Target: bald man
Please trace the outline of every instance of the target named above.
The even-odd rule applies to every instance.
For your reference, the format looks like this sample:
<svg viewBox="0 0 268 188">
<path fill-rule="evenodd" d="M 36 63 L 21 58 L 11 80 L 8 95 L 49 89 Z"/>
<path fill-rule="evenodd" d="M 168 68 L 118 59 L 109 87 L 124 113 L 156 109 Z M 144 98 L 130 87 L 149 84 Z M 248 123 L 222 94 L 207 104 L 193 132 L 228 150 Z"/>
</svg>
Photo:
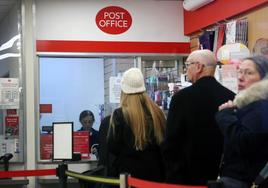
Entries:
<svg viewBox="0 0 268 188">
<path fill-rule="evenodd" d="M 170 183 L 192 185 L 206 185 L 208 180 L 216 180 L 218 174 L 220 161 L 223 149 L 223 138 L 214 118 L 215 114 L 218 110 L 219 105 L 226 101 L 234 99 L 234 93 L 218 83 L 214 77 L 215 70 L 217 62 L 213 53 L 209 50 L 198 50 L 191 53 L 188 57 L 186 63 L 187 76 L 192 85 L 181 90 L 173 96 L 171 101 L 167 119 L 167 126 L 166 135 L 162 147 L 163 154 L 166 166 L 166 180 Z"/>
</svg>

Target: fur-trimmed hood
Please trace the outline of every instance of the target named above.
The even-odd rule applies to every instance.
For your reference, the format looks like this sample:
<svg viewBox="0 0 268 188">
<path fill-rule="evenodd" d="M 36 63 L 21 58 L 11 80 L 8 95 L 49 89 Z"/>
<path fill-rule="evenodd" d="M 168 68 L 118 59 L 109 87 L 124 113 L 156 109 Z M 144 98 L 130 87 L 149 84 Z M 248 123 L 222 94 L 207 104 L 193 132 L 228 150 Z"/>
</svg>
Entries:
<svg viewBox="0 0 268 188">
<path fill-rule="evenodd" d="M 239 108 L 241 108 L 251 103 L 262 99 L 267 99 L 268 101 L 268 77 L 267 75 L 264 79 L 254 84 L 248 88 L 242 91 L 237 94 L 234 100 L 234 104 Z"/>
</svg>

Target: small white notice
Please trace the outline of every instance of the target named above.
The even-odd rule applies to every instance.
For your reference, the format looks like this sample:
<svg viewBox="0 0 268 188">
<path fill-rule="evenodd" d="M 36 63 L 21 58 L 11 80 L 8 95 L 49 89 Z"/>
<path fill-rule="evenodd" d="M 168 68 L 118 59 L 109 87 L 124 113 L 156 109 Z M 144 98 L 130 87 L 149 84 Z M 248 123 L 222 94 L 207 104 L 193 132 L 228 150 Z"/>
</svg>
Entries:
<svg viewBox="0 0 268 188">
<path fill-rule="evenodd" d="M 115 77 L 110 77 L 109 82 L 109 99 L 110 103 L 120 103 L 121 87 L 120 85 L 121 81 L 121 77 L 119 76 Z"/>
<path fill-rule="evenodd" d="M 238 84 L 237 73 L 237 69 L 236 65 L 232 64 L 228 64 L 226 65 L 222 65 L 221 70 L 221 81 L 222 85 L 223 85 L 234 92 L 234 93 L 238 93 Z"/>
<path fill-rule="evenodd" d="M 19 109 L 19 82 L 18 78 L 0 78 L 0 109 Z"/>
</svg>

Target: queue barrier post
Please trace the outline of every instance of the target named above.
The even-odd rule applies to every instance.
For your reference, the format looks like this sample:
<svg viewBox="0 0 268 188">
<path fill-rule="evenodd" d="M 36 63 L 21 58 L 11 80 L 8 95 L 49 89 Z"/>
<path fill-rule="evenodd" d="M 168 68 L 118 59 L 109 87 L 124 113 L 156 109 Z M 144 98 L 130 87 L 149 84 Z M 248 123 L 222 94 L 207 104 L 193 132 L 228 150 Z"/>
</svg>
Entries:
<svg viewBox="0 0 268 188">
<path fill-rule="evenodd" d="M 120 174 L 119 178 L 120 182 L 120 188 L 127 188 L 128 186 L 127 180 L 129 175 L 130 174 L 125 173 L 121 173 L 123 174 Z"/>
<path fill-rule="evenodd" d="M 64 161 L 63 163 L 60 163 L 58 167 L 57 169 L 56 167 L 56 176 L 59 177 L 59 188 L 67 188 L 67 175 L 65 173 L 67 169 L 68 171 L 68 167 L 66 163 L 65 165 Z"/>
</svg>

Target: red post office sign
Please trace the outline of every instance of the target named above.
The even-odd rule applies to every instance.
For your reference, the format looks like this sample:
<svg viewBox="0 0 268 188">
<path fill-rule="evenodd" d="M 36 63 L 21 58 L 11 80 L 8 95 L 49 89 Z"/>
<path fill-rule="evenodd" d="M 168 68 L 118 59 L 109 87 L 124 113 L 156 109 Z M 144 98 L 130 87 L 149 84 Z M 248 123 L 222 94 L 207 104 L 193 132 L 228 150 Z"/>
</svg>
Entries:
<svg viewBox="0 0 268 188">
<path fill-rule="evenodd" d="M 110 6 L 102 9 L 97 13 L 95 21 L 99 29 L 106 33 L 111 34 L 121 34 L 127 31 L 131 26 L 132 22 L 132 18 L 129 12 L 123 8 L 116 6 Z"/>
</svg>

